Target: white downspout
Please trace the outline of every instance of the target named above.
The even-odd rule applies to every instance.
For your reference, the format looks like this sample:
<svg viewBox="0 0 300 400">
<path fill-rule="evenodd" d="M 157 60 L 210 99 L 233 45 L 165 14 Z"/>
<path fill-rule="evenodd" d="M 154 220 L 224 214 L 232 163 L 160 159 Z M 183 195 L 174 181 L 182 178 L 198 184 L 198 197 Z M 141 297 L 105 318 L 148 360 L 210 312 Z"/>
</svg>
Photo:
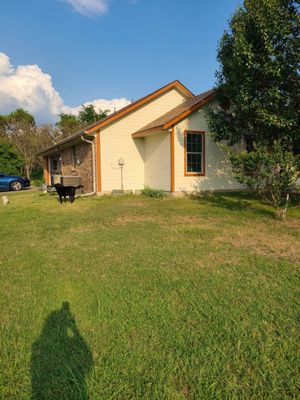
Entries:
<svg viewBox="0 0 300 400">
<path fill-rule="evenodd" d="M 96 194 L 96 176 L 95 159 L 95 148 L 94 141 L 91 141 L 84 138 L 82 134 L 81 136 L 81 140 L 87 143 L 91 144 L 92 148 L 92 156 L 93 174 L 93 191 L 89 193 L 83 194 L 79 197 L 83 197 L 92 195 Z"/>
</svg>

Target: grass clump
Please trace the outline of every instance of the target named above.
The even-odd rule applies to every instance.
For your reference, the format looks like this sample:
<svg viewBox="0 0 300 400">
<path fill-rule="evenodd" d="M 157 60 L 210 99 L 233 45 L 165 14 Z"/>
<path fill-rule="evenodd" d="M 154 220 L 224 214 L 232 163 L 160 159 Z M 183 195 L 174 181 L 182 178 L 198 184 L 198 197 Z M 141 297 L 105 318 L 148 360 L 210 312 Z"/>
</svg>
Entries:
<svg viewBox="0 0 300 400">
<path fill-rule="evenodd" d="M 165 191 L 161 189 L 155 189 L 148 186 L 145 186 L 144 189 L 141 190 L 141 194 L 151 198 L 156 198 L 161 199 L 165 197 Z"/>
</svg>

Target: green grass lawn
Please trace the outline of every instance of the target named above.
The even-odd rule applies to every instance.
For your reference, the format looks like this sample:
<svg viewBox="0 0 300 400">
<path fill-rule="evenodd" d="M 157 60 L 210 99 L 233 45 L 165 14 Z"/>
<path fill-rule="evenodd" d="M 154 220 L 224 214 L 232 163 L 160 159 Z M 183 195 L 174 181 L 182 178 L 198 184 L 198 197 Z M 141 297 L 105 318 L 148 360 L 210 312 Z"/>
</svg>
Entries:
<svg viewBox="0 0 300 400">
<path fill-rule="evenodd" d="M 276 220 L 271 209 L 248 195 L 238 194 L 216 194 L 193 199 L 188 198 L 159 200 L 142 197 L 81 197 L 73 204 L 58 204 L 56 197 L 38 192 L 9 193 L 10 203 L 6 208 L 0 204 L 0 399 L 70 400 L 135 399 L 298 399 L 298 336 L 300 236 L 300 208 L 292 208 L 286 222 Z"/>
</svg>

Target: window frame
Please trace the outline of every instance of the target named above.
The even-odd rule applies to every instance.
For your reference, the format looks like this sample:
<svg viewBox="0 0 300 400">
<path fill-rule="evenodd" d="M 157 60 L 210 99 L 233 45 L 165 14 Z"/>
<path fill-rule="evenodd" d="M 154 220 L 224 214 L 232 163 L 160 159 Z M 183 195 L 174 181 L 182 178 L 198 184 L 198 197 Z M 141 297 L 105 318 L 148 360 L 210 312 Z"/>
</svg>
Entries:
<svg viewBox="0 0 300 400">
<path fill-rule="evenodd" d="M 184 133 L 184 176 L 188 177 L 195 176 L 205 176 L 205 131 L 185 130 Z M 201 172 L 188 172 L 187 169 L 187 134 L 201 134 L 202 140 L 202 168 Z"/>
</svg>

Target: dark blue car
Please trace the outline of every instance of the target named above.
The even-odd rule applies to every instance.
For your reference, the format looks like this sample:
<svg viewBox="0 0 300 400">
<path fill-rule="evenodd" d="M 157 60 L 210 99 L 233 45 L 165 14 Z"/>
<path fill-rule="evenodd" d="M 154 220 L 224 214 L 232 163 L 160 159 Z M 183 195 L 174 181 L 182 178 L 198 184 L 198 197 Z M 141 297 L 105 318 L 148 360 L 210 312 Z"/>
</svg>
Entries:
<svg viewBox="0 0 300 400">
<path fill-rule="evenodd" d="M 19 176 L 14 176 L 5 174 L 0 172 L 0 190 L 7 190 L 18 191 L 22 189 L 26 188 L 30 186 L 30 180 L 26 178 Z"/>
</svg>

